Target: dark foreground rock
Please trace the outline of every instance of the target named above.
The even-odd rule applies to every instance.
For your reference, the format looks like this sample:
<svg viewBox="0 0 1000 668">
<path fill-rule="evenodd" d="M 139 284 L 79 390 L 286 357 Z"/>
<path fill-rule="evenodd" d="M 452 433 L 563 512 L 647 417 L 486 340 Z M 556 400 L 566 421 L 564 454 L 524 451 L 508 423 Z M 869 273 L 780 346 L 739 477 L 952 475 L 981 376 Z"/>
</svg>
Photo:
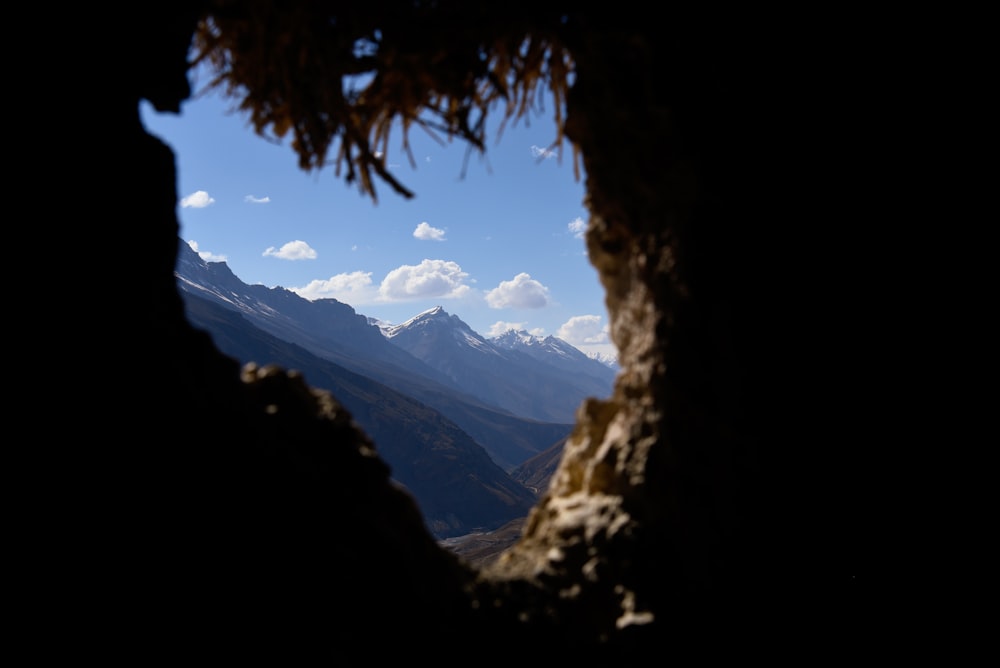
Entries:
<svg viewBox="0 0 1000 668">
<path fill-rule="evenodd" d="M 816 408 L 835 405 L 821 388 L 830 371 L 814 345 L 816 331 L 836 324 L 817 318 L 801 294 L 823 259 L 807 230 L 837 230 L 826 216 L 831 200 L 807 198 L 810 185 L 832 175 L 807 168 L 809 156 L 829 156 L 845 125 L 824 122 L 840 91 L 821 63 L 803 73 L 804 46 L 767 21 L 704 21 L 636 6 L 471 5 L 467 3 L 276 3 L 155 2 L 109 8 L 69 6 L 31 26 L 64 55 L 30 104 L 60 113 L 31 117 L 31 139 L 43 142 L 34 165 L 59 166 L 60 201 L 90 212 L 62 219 L 46 239 L 60 255 L 62 275 L 112 285 L 124 274 L 132 280 L 127 296 L 79 302 L 73 319 L 64 310 L 34 311 L 30 326 L 42 332 L 75 332 L 70 345 L 31 340 L 16 356 L 38 361 L 19 397 L 40 409 L 18 439 L 60 427 L 59 446 L 46 437 L 32 444 L 33 507 L 44 511 L 23 543 L 35 556 L 23 580 L 37 589 L 23 607 L 49 631 L 43 645 L 68 647 L 76 657 L 137 664 L 155 661 L 282 665 L 357 665 L 381 659 L 450 663 L 488 655 L 496 664 L 601 661 L 636 664 L 727 655 L 769 660 L 803 646 L 805 662 L 829 658 L 851 642 L 850 480 L 838 421 Z M 612 398 L 583 405 L 550 486 L 529 515 L 519 542 L 481 569 L 465 563 L 430 537 L 411 498 L 393 484 L 377 449 L 338 402 L 279 369 L 242 370 L 186 322 L 175 284 L 177 180 L 171 149 L 146 133 L 139 119 L 140 100 L 175 111 L 189 95 L 185 60 L 197 20 L 207 13 L 250 93 L 276 101 L 274 111 L 307 109 L 310 101 L 337 93 L 359 37 L 379 35 L 376 63 L 401 101 L 422 93 L 421 82 L 466 101 L 485 82 L 482 53 L 515 55 L 527 34 L 566 48 L 574 67 L 564 128 L 585 166 L 589 199 L 588 251 L 603 284 L 622 369 Z M 111 263 L 93 260 L 96 240 L 121 243 Z M 340 118 L 366 123 L 381 106 L 356 108 Z M 322 136 L 321 122 L 299 133 L 302 141 Z M 809 93 L 826 83 L 822 105 Z M 344 107 L 326 106 L 316 122 Z"/>
</svg>

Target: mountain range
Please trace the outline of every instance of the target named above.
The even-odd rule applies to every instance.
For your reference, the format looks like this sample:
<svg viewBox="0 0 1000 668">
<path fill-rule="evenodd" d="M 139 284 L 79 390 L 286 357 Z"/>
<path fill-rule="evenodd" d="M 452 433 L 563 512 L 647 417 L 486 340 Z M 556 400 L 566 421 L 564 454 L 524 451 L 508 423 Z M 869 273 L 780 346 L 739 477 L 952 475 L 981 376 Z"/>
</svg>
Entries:
<svg viewBox="0 0 1000 668">
<path fill-rule="evenodd" d="M 475 332 L 456 315 L 449 315 L 439 306 L 422 313 L 399 325 L 383 328 L 385 337 L 445 376 L 463 391 L 485 402 L 505 409 L 516 415 L 538 420 L 573 424 L 575 411 L 587 396 L 608 396 L 614 381 L 615 371 L 604 364 L 589 357 L 568 343 L 552 336 L 542 339 L 522 331 L 509 330 L 500 336 L 487 339 Z"/>
<path fill-rule="evenodd" d="M 180 239 L 175 275 L 189 322 L 210 335 L 220 351 L 242 363 L 272 364 L 301 373 L 310 385 L 330 391 L 372 439 L 396 480 L 416 498 L 430 531 L 441 540 L 496 529 L 526 516 L 542 491 L 574 422 L 574 410 L 587 396 L 610 396 L 616 371 L 612 365 L 589 357 L 561 339 L 511 331 L 489 340 L 437 306 L 400 325 L 388 325 L 357 313 L 351 306 L 333 299 L 307 300 L 285 288 L 246 284 L 234 275 L 225 262 L 207 262 Z M 531 467 L 531 461 L 551 467 L 543 472 Z"/>
</svg>

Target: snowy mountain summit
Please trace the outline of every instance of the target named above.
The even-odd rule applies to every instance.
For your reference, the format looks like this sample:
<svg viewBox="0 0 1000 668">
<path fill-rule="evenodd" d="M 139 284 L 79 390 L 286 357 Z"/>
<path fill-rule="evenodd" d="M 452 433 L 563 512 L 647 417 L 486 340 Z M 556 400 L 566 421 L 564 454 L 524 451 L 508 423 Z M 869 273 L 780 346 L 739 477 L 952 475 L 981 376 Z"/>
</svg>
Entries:
<svg viewBox="0 0 1000 668">
<path fill-rule="evenodd" d="M 404 347 L 420 346 L 418 341 L 428 345 L 438 345 L 441 338 L 450 339 L 455 345 L 468 347 L 487 354 L 497 354 L 496 349 L 483 337 L 474 331 L 457 316 L 448 314 L 441 306 L 435 306 L 398 325 L 381 328 L 384 335 L 395 343 L 404 338 L 409 342 Z"/>
<path fill-rule="evenodd" d="M 587 355 L 563 339 L 550 335 L 544 337 L 531 334 L 524 330 L 509 329 L 502 334 L 489 339 L 493 344 L 502 349 L 522 352 L 539 361 L 573 372 L 581 372 L 599 377 L 613 380 L 617 367 L 612 357 L 612 363 Z M 599 368 L 595 363 L 603 367 Z"/>
<path fill-rule="evenodd" d="M 446 376 L 473 396 L 516 414 L 548 422 L 573 423 L 577 406 L 587 397 L 605 398 L 611 394 L 616 371 L 591 358 L 570 344 L 556 337 L 536 337 L 525 331 L 510 330 L 497 337 L 486 338 L 474 331 L 457 316 L 449 314 L 437 305 L 397 326 L 379 327 L 387 339 Z"/>
<path fill-rule="evenodd" d="M 597 361 L 617 371 L 620 367 L 616 356 L 609 354 L 596 352 L 594 353 L 588 353 L 588 356 Z"/>
<path fill-rule="evenodd" d="M 504 333 L 490 339 L 496 346 L 510 350 L 519 350 L 535 357 L 544 356 L 554 356 L 569 359 L 580 359 L 580 356 L 587 357 L 584 353 L 567 342 L 554 336 L 549 335 L 544 337 L 533 335 L 524 330 L 509 329 Z"/>
</svg>

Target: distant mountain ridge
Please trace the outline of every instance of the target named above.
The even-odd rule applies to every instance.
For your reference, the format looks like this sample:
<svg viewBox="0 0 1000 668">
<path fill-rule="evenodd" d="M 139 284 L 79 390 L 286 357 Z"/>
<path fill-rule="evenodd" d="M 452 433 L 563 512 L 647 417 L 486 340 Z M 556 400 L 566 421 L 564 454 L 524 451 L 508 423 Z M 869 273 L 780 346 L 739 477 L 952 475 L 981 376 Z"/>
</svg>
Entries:
<svg viewBox="0 0 1000 668">
<path fill-rule="evenodd" d="M 621 369 L 616 355 L 606 353 L 594 352 L 592 353 L 587 353 L 587 356 L 607 366 L 616 372 Z"/>
<path fill-rule="evenodd" d="M 341 363 L 362 373 L 389 369 L 400 370 L 434 380 L 453 389 L 459 389 L 445 377 L 411 356 L 403 354 L 392 346 L 385 346 L 379 328 L 369 325 L 366 317 L 358 314 L 348 305 L 333 299 L 309 301 L 286 289 L 246 284 L 236 277 L 225 262 L 206 262 L 183 241 L 179 241 L 180 247 L 175 273 L 182 292 L 200 296 L 242 313 L 256 326 L 281 339 L 293 342 L 321 357 Z"/>
<path fill-rule="evenodd" d="M 611 394 L 616 372 L 602 363 L 592 359 L 566 342 L 551 336 L 542 338 L 511 330 L 501 336 L 488 339 L 471 330 L 461 319 L 438 306 L 421 313 L 400 325 L 381 328 L 386 338 L 439 372 L 460 388 L 483 401 L 499 406 L 515 414 L 543 421 L 574 423 L 577 409 L 587 397 L 607 398 Z"/>
<path fill-rule="evenodd" d="M 311 386 L 328 390 L 373 440 L 381 457 L 390 467 L 393 478 L 409 491 L 418 502 L 429 530 L 439 538 L 464 535 L 479 530 L 490 529 L 525 515 L 536 500 L 535 494 L 513 479 L 493 461 L 484 449 L 456 425 L 434 409 L 373 380 L 315 356 L 304 348 L 279 339 L 251 324 L 241 312 L 189 293 L 184 298 L 189 322 L 210 333 L 220 351 L 240 361 L 261 360 L 300 372 Z"/>
<path fill-rule="evenodd" d="M 352 307 L 332 299 L 309 301 L 285 289 L 246 284 L 235 277 L 225 262 L 206 262 L 181 239 L 176 273 L 181 295 L 196 295 L 242 313 L 249 322 L 278 338 L 301 346 L 321 358 L 329 360 L 420 400 L 445 414 L 477 440 L 502 467 L 508 470 L 557 441 L 571 429 L 572 419 L 562 423 L 544 422 L 517 416 L 495 405 L 478 400 L 437 371 L 388 341 L 366 316 L 358 315 Z"/>
<path fill-rule="evenodd" d="M 510 332 L 487 340 L 439 306 L 396 326 L 356 313 L 352 307 L 332 299 L 309 301 L 286 289 L 244 284 L 224 262 L 206 262 L 181 239 L 175 274 L 190 322 L 210 333 L 221 351 L 242 362 L 270 363 L 301 372 L 312 386 L 330 390 L 372 438 L 398 481 L 414 493 L 434 534 L 442 538 L 489 530 L 526 515 L 544 481 L 544 473 L 515 479 L 513 471 L 543 453 L 555 458 L 573 425 L 575 410 L 584 397 L 610 395 L 615 372 L 556 337 L 534 337 L 526 332 Z"/>
<path fill-rule="evenodd" d="M 533 335 L 524 330 L 508 329 L 504 334 L 487 339 L 502 349 L 522 351 L 537 360 L 572 373 L 582 373 L 593 376 L 608 384 L 609 394 L 617 374 L 617 368 L 612 358 L 606 356 L 592 357 L 560 338 L 550 335 L 543 337 Z"/>
<path fill-rule="evenodd" d="M 554 352 L 558 355 L 569 355 L 574 357 L 580 353 L 608 368 L 615 374 L 620 370 L 616 355 L 605 353 L 583 353 L 579 349 L 563 340 L 550 335 L 545 337 L 533 335 L 524 330 L 509 329 L 503 334 L 493 337 L 487 337 L 487 340 L 500 347 L 510 349 L 534 350 L 539 358 L 545 361 L 545 352 Z M 383 334 L 399 327 L 370 316 L 366 318 L 369 324 L 379 327 Z M 613 378 L 606 372 L 602 370 L 594 372 L 601 378 Z M 438 306 L 430 310 L 442 309 Z M 417 315 L 414 320 L 421 316 Z"/>
</svg>

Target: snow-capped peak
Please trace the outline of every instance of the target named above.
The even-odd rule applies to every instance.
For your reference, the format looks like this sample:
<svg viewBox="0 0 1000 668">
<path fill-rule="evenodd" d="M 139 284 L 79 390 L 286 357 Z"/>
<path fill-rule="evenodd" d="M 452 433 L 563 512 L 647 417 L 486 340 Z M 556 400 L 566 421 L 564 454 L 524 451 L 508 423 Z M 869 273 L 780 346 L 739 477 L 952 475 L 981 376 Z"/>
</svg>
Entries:
<svg viewBox="0 0 1000 668">
<path fill-rule="evenodd" d="M 461 345 L 477 349 L 495 356 L 500 352 L 488 341 L 473 330 L 457 316 L 448 314 L 442 307 L 437 306 L 419 314 L 399 325 L 381 328 L 387 338 L 394 339 L 419 337 L 424 341 L 436 340 L 441 341 L 448 340 L 456 342 Z"/>
<path fill-rule="evenodd" d="M 530 351 L 539 353 L 543 352 L 553 355 L 568 357 L 582 355 L 582 353 L 574 347 L 561 339 L 550 335 L 545 337 L 533 335 L 524 330 L 508 329 L 505 333 L 490 339 L 493 344 L 501 348 L 511 350 Z"/>
<path fill-rule="evenodd" d="M 512 328 L 499 335 L 490 339 L 494 344 L 504 348 L 512 349 L 521 346 L 530 346 L 535 345 L 541 342 L 541 338 L 533 335 L 524 330 L 516 330 Z"/>
<path fill-rule="evenodd" d="M 601 363 L 610 368 L 615 369 L 619 367 L 616 355 L 597 352 L 592 353 L 587 353 L 587 356 L 596 361 Z"/>
<path fill-rule="evenodd" d="M 440 305 L 426 310 L 398 325 L 382 327 L 383 332 L 389 339 L 405 329 L 411 329 L 429 322 L 441 320 L 443 318 L 448 319 L 448 315 Z"/>
</svg>

